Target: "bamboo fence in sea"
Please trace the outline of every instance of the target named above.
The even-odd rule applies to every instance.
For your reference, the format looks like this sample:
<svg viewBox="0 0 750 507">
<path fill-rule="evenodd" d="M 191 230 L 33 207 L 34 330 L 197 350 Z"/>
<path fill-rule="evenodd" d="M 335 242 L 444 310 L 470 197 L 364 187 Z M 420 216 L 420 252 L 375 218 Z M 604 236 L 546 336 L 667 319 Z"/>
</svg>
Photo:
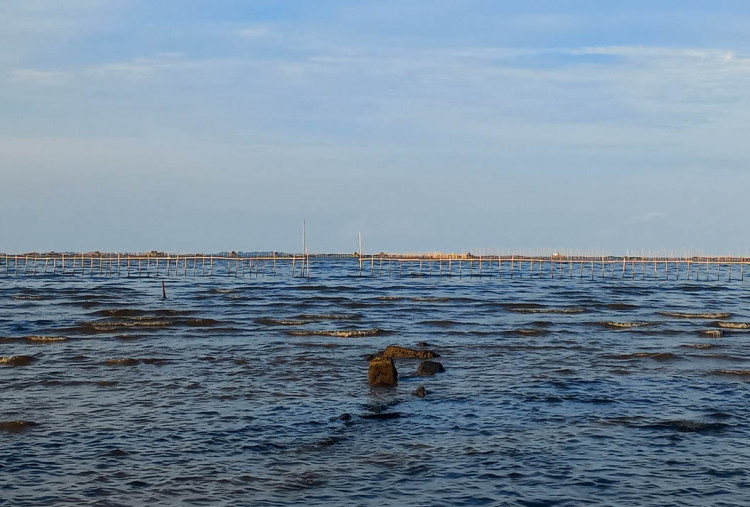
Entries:
<svg viewBox="0 0 750 507">
<path fill-rule="evenodd" d="M 237 254 L 215 255 L 191 254 L 124 254 L 96 253 L 0 254 L 0 277 L 46 276 L 151 277 L 204 277 L 211 276 L 244 277 L 274 277 L 279 276 L 310 277 L 310 259 L 337 258 L 361 277 L 481 277 L 503 279 L 599 279 L 744 281 L 744 274 L 750 258 L 722 256 L 717 257 L 571 256 L 557 254 L 546 256 L 507 255 L 477 256 L 469 254 L 391 254 L 387 253 L 342 255 L 287 254 L 241 255 Z"/>
<path fill-rule="evenodd" d="M 54 275 L 117 277 L 146 277 L 211 276 L 218 275 L 239 277 L 252 276 L 258 277 L 275 276 L 283 269 L 289 269 L 290 276 L 309 277 L 310 256 L 301 254 L 241 256 L 232 254 L 224 255 L 187 254 L 183 255 L 157 254 L 126 254 L 112 253 L 104 254 L 98 253 L 36 254 L 0 254 L 0 276 L 13 277 L 23 276 Z"/>
<path fill-rule="evenodd" d="M 547 256 L 502 255 L 479 256 L 468 254 L 449 254 L 405 255 L 380 253 L 375 255 L 359 256 L 359 275 L 380 276 L 391 276 L 395 273 L 399 276 L 456 276 L 510 278 L 593 279 L 686 280 L 744 281 L 744 273 L 750 262 L 750 258 L 723 256 L 712 257 L 696 256 L 692 257 L 570 256 L 555 254 Z"/>
</svg>

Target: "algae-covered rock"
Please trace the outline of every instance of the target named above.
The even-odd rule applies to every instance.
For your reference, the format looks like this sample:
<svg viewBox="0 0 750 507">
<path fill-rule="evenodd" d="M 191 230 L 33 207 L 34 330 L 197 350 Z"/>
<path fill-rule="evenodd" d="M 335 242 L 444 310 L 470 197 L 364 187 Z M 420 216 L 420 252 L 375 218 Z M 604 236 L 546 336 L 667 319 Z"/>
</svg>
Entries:
<svg viewBox="0 0 750 507">
<path fill-rule="evenodd" d="M 371 360 L 369 364 L 368 376 L 370 385 L 375 386 L 394 386 L 397 384 L 398 374 L 392 359 L 379 356 Z"/>
</svg>

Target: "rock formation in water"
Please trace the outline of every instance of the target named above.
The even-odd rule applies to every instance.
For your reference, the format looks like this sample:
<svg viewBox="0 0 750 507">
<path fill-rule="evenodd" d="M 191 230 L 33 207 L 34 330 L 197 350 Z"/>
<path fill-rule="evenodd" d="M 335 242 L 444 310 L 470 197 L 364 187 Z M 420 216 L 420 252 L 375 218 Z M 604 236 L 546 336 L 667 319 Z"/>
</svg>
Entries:
<svg viewBox="0 0 750 507">
<path fill-rule="evenodd" d="M 421 376 L 431 376 L 437 373 L 445 372 L 445 369 L 441 363 L 436 361 L 431 361 L 427 360 L 421 362 L 417 368 L 416 375 Z"/>
<path fill-rule="evenodd" d="M 379 356 L 372 359 L 369 364 L 368 376 L 370 386 L 394 386 L 397 384 L 398 374 L 392 359 Z"/>
<path fill-rule="evenodd" d="M 388 345 L 382 355 L 385 358 L 392 358 L 396 359 L 405 358 L 430 359 L 440 356 L 431 350 L 416 350 L 394 345 Z"/>
</svg>

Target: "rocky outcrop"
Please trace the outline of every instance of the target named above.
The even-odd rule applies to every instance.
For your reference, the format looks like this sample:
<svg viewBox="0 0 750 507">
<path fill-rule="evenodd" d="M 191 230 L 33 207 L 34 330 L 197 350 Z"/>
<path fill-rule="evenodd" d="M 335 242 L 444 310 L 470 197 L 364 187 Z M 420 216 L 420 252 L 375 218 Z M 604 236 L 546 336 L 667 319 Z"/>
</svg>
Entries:
<svg viewBox="0 0 750 507">
<path fill-rule="evenodd" d="M 423 398 L 426 396 L 426 388 L 425 390 L 424 386 L 419 386 L 412 394 L 418 397 Z"/>
<path fill-rule="evenodd" d="M 432 350 L 416 350 L 394 345 L 388 345 L 382 355 L 382 357 L 387 358 L 399 359 L 403 358 L 426 359 L 433 359 L 431 358 L 441 357 Z"/>
<path fill-rule="evenodd" d="M 372 359 L 369 364 L 368 377 L 370 386 L 376 386 L 388 387 L 397 385 L 398 374 L 392 359 L 380 356 L 379 356 Z"/>
<path fill-rule="evenodd" d="M 417 368 L 416 375 L 421 376 L 431 376 L 437 373 L 445 372 L 445 369 L 441 363 L 436 361 L 431 361 L 427 360 L 421 362 Z"/>
</svg>

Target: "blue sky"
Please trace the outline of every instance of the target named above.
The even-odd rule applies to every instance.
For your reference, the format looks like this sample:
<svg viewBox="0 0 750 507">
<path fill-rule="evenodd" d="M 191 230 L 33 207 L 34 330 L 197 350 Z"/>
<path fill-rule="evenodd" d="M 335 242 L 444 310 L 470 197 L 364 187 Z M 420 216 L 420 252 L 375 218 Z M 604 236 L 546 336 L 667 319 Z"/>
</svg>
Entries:
<svg viewBox="0 0 750 507">
<path fill-rule="evenodd" d="M 366 1 L 3 0 L 0 9 L 0 251 L 17 252 L 29 250 L 188 251 L 300 249 L 302 220 L 306 220 L 310 251 L 354 251 L 361 230 L 366 251 L 548 251 L 750 254 L 747 231 L 750 146 L 746 136 L 750 107 L 750 4 L 743 1 L 531 1 L 527 2 L 434 0 Z"/>
</svg>

